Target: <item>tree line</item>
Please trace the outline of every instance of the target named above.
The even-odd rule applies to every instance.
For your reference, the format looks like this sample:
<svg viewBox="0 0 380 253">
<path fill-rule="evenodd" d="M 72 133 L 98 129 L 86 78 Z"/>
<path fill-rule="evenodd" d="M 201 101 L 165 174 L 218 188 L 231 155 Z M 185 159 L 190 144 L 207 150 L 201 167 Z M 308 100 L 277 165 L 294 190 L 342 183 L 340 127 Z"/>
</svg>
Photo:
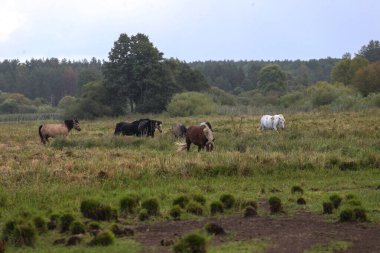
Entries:
<svg viewBox="0 0 380 253">
<path fill-rule="evenodd" d="M 5 60 L 0 63 L 0 109 L 16 112 L 15 101 L 27 101 L 18 95 L 10 97 L 3 94 L 10 93 L 21 93 L 31 100 L 37 100 L 34 105 L 42 103 L 60 107 L 70 114 L 81 115 L 85 117 L 94 117 L 108 115 L 120 115 L 130 112 L 153 113 L 165 111 L 174 94 L 186 92 L 205 92 L 216 102 L 220 104 L 233 105 L 237 103 L 254 105 L 266 103 L 271 104 L 283 97 L 300 97 L 299 91 L 305 90 L 317 83 L 322 81 L 342 84 L 356 89 L 364 96 L 380 91 L 379 87 L 380 49 L 379 41 L 370 41 L 368 45 L 363 46 L 354 57 L 347 53 L 340 59 L 331 58 L 303 61 L 299 60 L 269 61 L 212 61 L 187 63 L 176 59 L 164 59 L 162 54 L 149 40 L 148 36 L 139 33 L 134 35 L 121 34 L 110 50 L 108 60 L 102 61 L 96 59 L 77 61 L 59 60 L 55 58 L 47 59 L 32 59 L 23 63 L 18 60 Z M 313 90 L 327 89 L 328 85 L 320 85 Z"/>
</svg>

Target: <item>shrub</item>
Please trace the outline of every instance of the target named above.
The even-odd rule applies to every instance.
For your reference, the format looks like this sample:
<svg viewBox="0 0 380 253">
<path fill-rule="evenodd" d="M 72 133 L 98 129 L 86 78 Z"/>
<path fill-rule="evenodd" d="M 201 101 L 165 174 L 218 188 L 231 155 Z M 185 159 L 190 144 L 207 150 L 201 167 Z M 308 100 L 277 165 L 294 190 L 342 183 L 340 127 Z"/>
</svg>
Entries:
<svg viewBox="0 0 380 253">
<path fill-rule="evenodd" d="M 342 199 L 339 195 L 336 194 L 332 195 L 331 194 L 330 198 L 329 198 L 332 203 L 335 209 L 336 207 L 336 209 L 340 206 Z"/>
<path fill-rule="evenodd" d="M 16 222 L 17 221 L 10 221 L 6 222 L 5 227 L 3 230 L 3 240 L 10 244 L 11 244 L 17 247 L 26 246 L 30 246 L 30 247 L 34 246 L 36 239 L 36 233 L 35 229 L 32 225 L 28 223 L 24 223 L 20 221 Z"/>
<path fill-rule="evenodd" d="M 84 234 L 85 232 L 85 225 L 82 223 L 78 221 L 75 221 L 71 226 L 71 232 L 73 235 L 80 234 Z"/>
<path fill-rule="evenodd" d="M 224 207 L 224 208 L 229 209 L 233 207 L 234 207 L 236 201 L 235 200 L 234 196 L 230 194 L 224 194 L 220 197 L 220 201 L 223 203 Z"/>
<path fill-rule="evenodd" d="M 202 204 L 201 206 L 198 202 L 192 201 L 187 205 L 186 210 L 189 214 L 190 213 L 197 215 L 202 215 L 203 213 L 203 209 Z"/>
<path fill-rule="evenodd" d="M 297 200 L 297 204 L 301 205 L 305 205 L 306 203 L 305 199 L 303 198 L 298 198 Z"/>
<path fill-rule="evenodd" d="M 223 228 L 219 225 L 215 223 L 209 223 L 205 225 L 205 230 L 206 230 L 208 234 L 217 235 L 225 234 L 225 232 Z"/>
<path fill-rule="evenodd" d="M 210 204 L 210 209 L 211 215 L 215 215 L 217 213 L 222 213 L 224 212 L 224 208 L 222 202 L 218 201 L 215 201 Z"/>
<path fill-rule="evenodd" d="M 183 117 L 195 115 L 208 115 L 216 112 L 216 105 L 213 101 L 208 95 L 197 92 L 185 92 L 174 95 L 167 107 L 167 110 L 170 116 L 181 116 Z"/>
<path fill-rule="evenodd" d="M 345 222 L 354 221 L 354 214 L 352 210 L 350 209 L 344 209 L 346 210 L 342 210 L 340 214 L 340 220 L 341 222 Z"/>
<path fill-rule="evenodd" d="M 80 209 L 84 217 L 89 218 L 95 220 L 109 221 L 113 218 L 117 217 L 117 212 L 116 210 L 111 208 L 111 206 L 103 204 L 95 200 L 83 200 L 81 204 Z"/>
<path fill-rule="evenodd" d="M 152 198 L 152 199 L 145 200 L 142 204 L 142 207 L 147 210 L 148 215 L 153 216 L 151 215 L 155 216 L 159 215 L 160 211 L 159 203 L 157 199 Z"/>
<path fill-rule="evenodd" d="M 278 197 L 272 196 L 274 197 L 270 197 L 269 200 L 270 209 L 271 213 L 277 213 L 282 211 L 282 205 L 281 201 Z"/>
<path fill-rule="evenodd" d="M 188 235 L 181 239 L 174 245 L 173 249 L 175 253 L 206 253 L 207 245 L 207 243 L 206 238 L 198 234 L 193 233 Z"/>
<path fill-rule="evenodd" d="M 127 196 L 126 196 L 120 200 L 120 209 L 122 213 L 133 214 L 136 212 L 136 209 L 139 205 L 140 200 L 139 196 L 131 194 Z"/>
<path fill-rule="evenodd" d="M 181 196 L 180 196 L 174 199 L 173 201 L 173 205 L 177 205 L 181 207 L 181 208 L 185 208 L 186 206 L 189 202 L 189 198 L 185 195 Z"/>
<path fill-rule="evenodd" d="M 53 229 L 57 228 L 60 218 L 61 217 L 57 214 L 53 214 L 50 216 L 50 220 L 47 224 L 47 228 L 50 230 L 55 230 Z"/>
<path fill-rule="evenodd" d="M 170 216 L 175 219 L 175 220 L 180 219 L 181 213 L 181 208 L 177 205 L 173 207 L 172 207 L 169 212 Z"/>
<path fill-rule="evenodd" d="M 90 229 L 96 229 L 97 230 L 101 228 L 100 224 L 97 222 L 91 222 L 91 224 L 90 222 L 88 226 L 89 228 Z"/>
<path fill-rule="evenodd" d="M 45 220 L 41 217 L 35 217 L 33 220 L 34 225 L 35 227 L 38 231 L 40 233 L 46 232 L 47 228 L 47 224 Z"/>
<path fill-rule="evenodd" d="M 244 200 L 246 201 L 242 201 L 241 204 L 241 208 L 252 207 L 255 209 L 259 208 L 258 207 L 258 205 L 256 201 L 252 200 Z"/>
<path fill-rule="evenodd" d="M 73 216 L 74 215 L 69 214 L 65 214 L 60 217 L 61 225 L 61 231 L 62 233 L 68 231 L 70 227 L 71 223 L 72 224 L 75 219 Z"/>
<path fill-rule="evenodd" d="M 257 211 L 254 207 L 250 206 L 249 206 L 245 208 L 244 212 L 244 216 L 245 218 L 252 217 L 257 215 Z"/>
<path fill-rule="evenodd" d="M 294 194 L 296 193 L 303 194 L 303 189 L 299 186 L 293 186 L 291 189 L 291 193 Z"/>
<path fill-rule="evenodd" d="M 147 210 L 146 209 L 142 209 L 139 214 L 138 217 L 140 221 L 144 221 L 149 219 L 150 216 L 149 215 Z"/>
<path fill-rule="evenodd" d="M 333 209 L 334 209 L 333 203 L 329 202 L 324 202 L 323 205 L 323 214 L 331 214 L 333 213 Z"/>
<path fill-rule="evenodd" d="M 92 246 L 106 246 L 110 245 L 114 243 L 114 237 L 111 232 L 106 231 L 99 234 L 94 237 L 89 244 Z"/>
<path fill-rule="evenodd" d="M 194 194 L 192 197 L 192 199 L 202 205 L 205 205 L 206 201 L 206 199 L 203 195 L 199 194 Z"/>
<path fill-rule="evenodd" d="M 367 221 L 367 218 L 365 209 L 358 207 L 353 210 L 354 217 L 356 221 L 364 222 Z"/>
</svg>

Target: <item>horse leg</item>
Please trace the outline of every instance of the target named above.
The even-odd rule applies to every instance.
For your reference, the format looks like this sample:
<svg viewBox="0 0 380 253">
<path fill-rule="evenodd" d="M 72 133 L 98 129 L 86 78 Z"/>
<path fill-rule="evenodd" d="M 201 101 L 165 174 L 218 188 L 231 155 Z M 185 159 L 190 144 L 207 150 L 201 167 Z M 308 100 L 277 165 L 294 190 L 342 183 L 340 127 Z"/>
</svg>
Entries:
<svg viewBox="0 0 380 253">
<path fill-rule="evenodd" d="M 186 148 L 188 152 L 190 149 L 191 141 L 186 140 Z"/>
<path fill-rule="evenodd" d="M 202 148 L 202 146 L 200 145 L 198 145 L 198 151 L 199 153 Z"/>
</svg>

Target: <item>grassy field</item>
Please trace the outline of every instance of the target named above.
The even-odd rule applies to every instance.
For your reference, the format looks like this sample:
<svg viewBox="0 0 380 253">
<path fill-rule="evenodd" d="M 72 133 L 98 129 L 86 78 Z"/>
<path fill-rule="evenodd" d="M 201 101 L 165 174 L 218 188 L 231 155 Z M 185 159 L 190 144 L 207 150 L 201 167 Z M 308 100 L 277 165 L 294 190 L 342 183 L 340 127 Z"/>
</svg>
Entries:
<svg viewBox="0 0 380 253">
<path fill-rule="evenodd" d="M 342 199 L 342 206 L 326 217 L 332 221 L 338 221 L 340 210 L 353 205 L 360 205 L 365 208 L 368 219 L 374 223 L 380 223 L 380 110 L 358 112 L 336 113 L 302 113 L 286 115 L 286 129 L 282 131 L 257 131 L 260 115 L 241 117 L 223 116 L 176 118 L 159 115 L 150 117 L 164 121 L 163 134 L 157 133 L 155 138 L 113 137 L 114 125 L 123 119 L 105 119 L 94 121 L 80 121 L 82 132 L 73 130 L 66 139 L 55 139 L 45 146 L 41 144 L 38 134 L 39 121 L 0 124 L 0 223 L 2 232 L 9 221 L 21 221 L 30 224 L 37 216 L 48 222 L 51 214 L 71 214 L 75 220 L 85 223 L 89 220 L 83 217 L 80 207 L 83 200 L 94 199 L 117 210 L 124 224 L 141 224 L 136 215 L 123 215 L 120 211 L 120 200 L 129 194 L 136 194 L 142 201 L 152 198 L 158 199 L 161 215 L 150 218 L 146 223 L 171 219 L 169 214 L 174 199 L 179 196 L 202 195 L 206 200 L 202 217 L 210 217 L 210 203 L 218 200 L 223 193 L 232 194 L 240 204 L 247 200 L 263 201 L 273 196 L 281 198 L 286 215 L 294 215 L 299 208 L 322 214 L 322 203 L 328 201 L 331 195 L 338 194 Z M 193 145 L 190 152 L 176 152 L 175 140 L 170 133 L 171 124 L 181 122 L 188 126 L 205 120 L 210 121 L 215 129 L 215 149 L 213 153 L 199 152 Z M 53 240 L 69 236 L 69 232 L 64 233 L 54 230 L 38 234 L 33 248 L 19 248 L 8 245 L 11 250 L 19 252 L 102 252 L 102 247 L 89 247 L 86 243 L 92 239 L 88 233 L 80 245 L 73 247 L 53 246 Z M 107 252 L 125 252 L 126 244 L 131 252 L 137 252 L 142 246 L 130 239 L 116 239 L 114 244 L 107 248 Z M 239 204 L 231 209 L 223 215 L 243 213 Z M 184 212 L 181 219 L 199 219 L 199 216 Z M 301 186 L 303 194 L 290 192 L 293 186 Z M 112 222 L 100 222 L 105 231 L 111 228 Z M 306 205 L 297 205 L 296 200 L 302 196 L 306 201 Z M 259 215 L 270 215 L 267 211 L 258 208 Z"/>
</svg>

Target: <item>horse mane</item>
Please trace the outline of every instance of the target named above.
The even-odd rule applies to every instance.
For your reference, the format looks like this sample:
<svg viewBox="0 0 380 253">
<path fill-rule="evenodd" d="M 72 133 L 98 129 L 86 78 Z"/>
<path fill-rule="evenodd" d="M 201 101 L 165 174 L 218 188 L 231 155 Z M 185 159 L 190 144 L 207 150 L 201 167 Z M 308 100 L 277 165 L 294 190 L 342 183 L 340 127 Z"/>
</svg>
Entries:
<svg viewBox="0 0 380 253">
<path fill-rule="evenodd" d="M 64 120 L 64 124 L 65 124 L 69 131 L 74 127 L 74 120 Z"/>
</svg>

